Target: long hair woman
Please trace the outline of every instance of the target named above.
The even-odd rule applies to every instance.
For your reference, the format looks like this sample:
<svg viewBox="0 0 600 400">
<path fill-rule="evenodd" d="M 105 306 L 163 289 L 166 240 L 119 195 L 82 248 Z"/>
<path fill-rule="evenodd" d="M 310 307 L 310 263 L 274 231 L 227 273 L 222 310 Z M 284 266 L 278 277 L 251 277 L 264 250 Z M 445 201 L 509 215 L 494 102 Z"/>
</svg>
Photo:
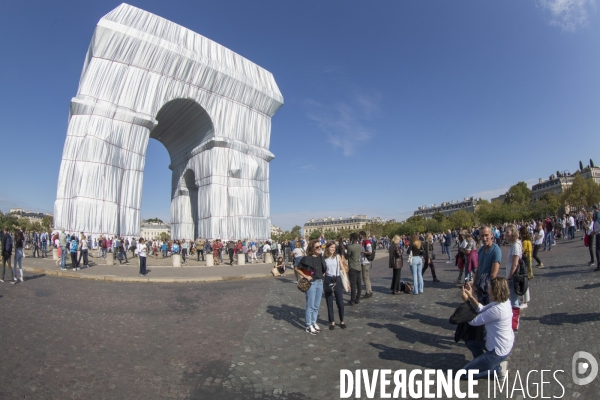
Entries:
<svg viewBox="0 0 600 400">
<path fill-rule="evenodd" d="M 424 274 L 428 267 L 431 269 L 432 276 L 433 278 L 433 282 L 441 282 L 437 278 L 436 272 L 435 270 L 435 266 L 433 262 L 433 254 L 434 248 L 433 241 L 433 237 L 431 233 L 428 233 L 426 236 L 425 242 L 423 245 L 423 256 L 424 264 L 422 270 L 422 275 Z"/>
<path fill-rule="evenodd" d="M 402 257 L 403 253 L 403 250 L 400 246 L 401 237 L 396 234 L 392 239 L 391 243 L 389 247 L 389 268 L 392 268 L 393 273 L 391 287 L 390 289 L 392 294 L 397 294 L 401 293 L 400 284 L 401 269 L 403 266 L 403 261 Z"/>
<path fill-rule="evenodd" d="M 422 271 L 423 263 L 421 255 L 422 251 L 422 243 L 416 234 L 412 234 L 410 238 L 410 242 L 408 248 L 408 254 L 412 256 L 412 261 L 410 265 L 411 270 L 413 277 L 413 290 L 412 294 L 416 294 L 415 295 L 423 293 L 423 280 Z"/>
<path fill-rule="evenodd" d="M 13 266 L 14 270 L 13 275 L 13 284 L 17 283 L 17 268 L 19 271 L 19 281 L 22 282 L 24 281 L 23 275 L 22 264 L 22 260 L 24 256 L 23 248 L 24 240 L 22 231 L 16 230 L 14 236 L 15 258 Z"/>
<path fill-rule="evenodd" d="M 340 328 L 345 329 L 344 317 L 343 284 L 341 276 L 345 267 L 339 254 L 337 254 L 337 244 L 333 241 L 329 241 L 325 246 L 324 258 L 326 266 L 325 279 L 325 296 L 328 312 L 328 319 L 330 324 L 329 329 L 332 331 L 335 327 L 333 303 L 334 296 L 337 307 L 340 321 Z"/>
<path fill-rule="evenodd" d="M 305 314 L 306 332 L 312 335 L 315 335 L 322 330 L 317 324 L 318 313 L 321 301 L 323 289 L 323 277 L 327 267 L 321 253 L 321 245 L 319 239 L 309 241 L 306 256 L 302 258 L 297 269 L 300 275 L 307 279 L 311 284 L 310 288 L 306 291 L 306 307 Z"/>
</svg>

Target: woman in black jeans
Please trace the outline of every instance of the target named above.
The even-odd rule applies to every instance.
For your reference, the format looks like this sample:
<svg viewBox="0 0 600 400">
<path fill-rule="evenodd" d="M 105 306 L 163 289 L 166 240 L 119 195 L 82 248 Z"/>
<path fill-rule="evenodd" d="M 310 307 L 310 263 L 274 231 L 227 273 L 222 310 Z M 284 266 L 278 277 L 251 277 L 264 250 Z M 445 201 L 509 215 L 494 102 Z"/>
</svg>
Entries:
<svg viewBox="0 0 600 400">
<path fill-rule="evenodd" d="M 337 254 L 337 247 L 335 242 L 331 241 L 326 244 L 324 256 L 325 263 L 327 268 L 325 273 L 324 290 L 328 310 L 329 328 L 331 330 L 335 329 L 333 302 L 333 298 L 335 297 L 337 307 L 340 320 L 340 328 L 345 329 L 344 317 L 343 286 L 341 276 L 341 271 L 344 267 L 340 255 Z M 330 288 L 332 284 L 334 288 Z"/>
<path fill-rule="evenodd" d="M 389 268 L 392 268 L 393 272 L 391 287 L 390 289 L 392 294 L 401 294 L 400 283 L 401 269 L 403 266 L 403 261 L 402 257 L 403 253 L 403 249 L 399 245 L 401 238 L 397 235 L 395 235 L 392 240 L 389 249 Z"/>
</svg>

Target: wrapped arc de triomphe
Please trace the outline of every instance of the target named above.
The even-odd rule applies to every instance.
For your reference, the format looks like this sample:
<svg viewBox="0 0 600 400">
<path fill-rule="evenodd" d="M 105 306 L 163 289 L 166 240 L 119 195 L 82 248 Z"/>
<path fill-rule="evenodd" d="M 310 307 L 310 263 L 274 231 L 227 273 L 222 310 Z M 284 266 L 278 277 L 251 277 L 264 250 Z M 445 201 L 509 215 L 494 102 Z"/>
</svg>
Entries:
<svg viewBox="0 0 600 400">
<path fill-rule="evenodd" d="M 61 164 L 54 212 L 56 228 L 96 235 L 102 234 L 136 236 L 140 232 L 142 192 L 145 158 L 149 137 L 160 141 L 168 150 L 172 175 L 171 198 L 171 237 L 176 239 L 200 237 L 214 239 L 270 239 L 269 163 L 275 156 L 269 151 L 271 118 L 283 103 L 283 98 L 271 73 L 217 43 L 172 22 L 127 4 L 122 4 L 100 20 L 94 32 L 84 64 L 77 94 L 71 101 L 68 128 Z"/>
</svg>

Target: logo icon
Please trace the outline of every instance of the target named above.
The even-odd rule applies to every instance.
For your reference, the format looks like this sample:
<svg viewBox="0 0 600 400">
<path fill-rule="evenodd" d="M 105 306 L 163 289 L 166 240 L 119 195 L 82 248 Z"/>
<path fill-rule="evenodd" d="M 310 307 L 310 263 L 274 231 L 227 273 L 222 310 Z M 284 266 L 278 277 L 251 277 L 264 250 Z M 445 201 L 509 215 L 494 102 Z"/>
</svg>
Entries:
<svg viewBox="0 0 600 400">
<path fill-rule="evenodd" d="M 592 382 L 596 377 L 598 373 L 598 363 L 596 359 L 589 353 L 583 351 L 579 351 L 574 354 L 572 361 L 572 375 L 574 383 L 581 386 L 586 385 Z M 584 374 L 589 371 L 589 375 L 585 377 L 581 378 L 579 376 Z M 584 359 L 587 361 L 578 361 Z"/>
</svg>

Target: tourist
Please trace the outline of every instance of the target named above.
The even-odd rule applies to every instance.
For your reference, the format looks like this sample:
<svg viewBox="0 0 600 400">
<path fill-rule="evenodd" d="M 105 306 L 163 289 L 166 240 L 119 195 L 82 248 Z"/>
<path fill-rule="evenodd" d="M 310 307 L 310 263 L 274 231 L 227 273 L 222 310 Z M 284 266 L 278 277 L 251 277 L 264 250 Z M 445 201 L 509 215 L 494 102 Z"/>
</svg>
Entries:
<svg viewBox="0 0 600 400">
<path fill-rule="evenodd" d="M 17 284 L 17 268 L 19 271 L 19 281 L 23 282 L 22 260 L 24 256 L 23 248 L 24 240 L 23 236 L 23 232 L 19 230 L 16 230 L 14 236 L 15 258 L 13 266 L 14 266 L 13 277 L 13 284 Z"/>
<path fill-rule="evenodd" d="M 67 269 L 66 267 L 67 245 L 67 237 L 63 228 L 60 230 L 58 239 L 61 253 L 60 258 L 60 267 L 63 271 Z"/>
<path fill-rule="evenodd" d="M 204 243 L 200 236 L 198 237 L 195 242 L 196 253 L 197 257 L 197 261 L 200 261 L 200 257 L 202 257 L 202 261 L 206 261 L 204 259 Z"/>
<path fill-rule="evenodd" d="M 568 218 L 569 240 L 573 240 L 575 237 L 576 227 L 576 223 L 574 218 L 572 214 L 570 214 Z"/>
<path fill-rule="evenodd" d="M 48 234 L 47 232 L 43 232 L 40 237 L 42 250 L 42 257 L 47 257 L 47 248 L 48 238 Z"/>
<path fill-rule="evenodd" d="M 511 327 L 512 314 L 509 300 L 510 292 L 506 279 L 499 277 L 494 277 L 490 282 L 489 298 L 491 302 L 487 305 L 482 305 L 474 295 L 472 286 L 467 282 L 462 292 L 462 300 L 470 302 L 479 314 L 468 324 L 472 326 L 485 326 L 486 333 L 484 342 L 473 343 L 468 346 L 473 355 L 474 359 L 465 365 L 464 370 L 478 370 L 479 372 L 473 376 L 474 380 L 488 377 L 488 372 L 492 378 L 495 371 L 500 377 L 504 374 L 500 365 L 509 355 L 512 349 L 514 341 L 514 333 Z M 492 240 L 491 229 L 489 233 L 490 238 L 486 241 L 483 237 L 485 247 L 487 243 L 491 249 Z M 467 379 L 466 374 L 460 379 Z"/>
<path fill-rule="evenodd" d="M 520 234 L 523 250 L 523 258 L 526 264 L 528 271 L 528 279 L 530 280 L 534 278 L 533 270 L 532 265 L 532 257 L 533 247 L 530 234 L 526 226 L 522 226 L 520 229 Z"/>
<path fill-rule="evenodd" d="M 452 261 L 451 252 L 452 238 L 452 234 L 450 228 L 449 230 L 448 228 L 447 233 L 444 237 L 444 242 L 446 255 L 448 256 L 448 261 L 445 262 L 447 263 L 451 263 Z"/>
<path fill-rule="evenodd" d="M 328 319 L 330 324 L 329 329 L 334 331 L 335 327 L 333 303 L 334 296 L 340 321 L 340 328 L 345 329 L 344 316 L 343 285 L 341 275 L 347 268 L 344 264 L 341 258 L 337 253 L 337 244 L 333 241 L 326 242 L 324 256 L 326 267 L 324 282 L 324 289 L 328 312 Z"/>
<path fill-rule="evenodd" d="M 463 271 L 465 274 L 465 279 L 467 282 L 470 275 L 467 268 L 467 264 L 469 259 L 470 253 L 474 250 L 472 242 L 467 237 L 468 233 L 465 229 L 458 234 L 459 244 L 457 258 L 457 262 L 459 269 L 459 274 L 455 282 L 458 284 L 462 283 Z"/>
<path fill-rule="evenodd" d="M 595 252 L 597 267 L 593 270 L 596 272 L 600 271 L 600 211 L 595 204 L 592 208 L 592 221 L 593 223 L 592 230 L 594 238 L 593 241 L 595 245 Z M 590 246 L 592 245 L 592 241 L 590 241 Z"/>
<path fill-rule="evenodd" d="M 544 247 L 543 251 L 550 251 L 552 250 L 552 246 L 554 243 L 554 226 L 551 218 L 547 217 L 545 221 L 543 221 L 543 223 L 545 230 L 545 234 Z"/>
<path fill-rule="evenodd" d="M 283 257 L 278 257 L 276 261 L 275 267 L 279 276 L 283 276 L 284 273 L 286 269 L 285 263 Z"/>
<path fill-rule="evenodd" d="M 132 258 L 134 258 L 137 254 L 136 250 L 137 248 L 137 242 L 135 238 L 132 238 L 131 242 L 129 246 L 129 250 L 133 251 L 132 252 Z"/>
<path fill-rule="evenodd" d="M 35 230 L 33 234 L 32 241 L 33 249 L 32 253 L 32 257 L 35 258 L 40 258 L 40 236 L 37 230 Z M 37 257 L 36 256 L 37 253 Z"/>
<path fill-rule="evenodd" d="M 187 264 L 186 259 L 187 254 L 188 256 L 189 242 L 184 239 L 182 239 L 180 243 L 181 254 L 182 264 L 183 265 Z"/>
<path fill-rule="evenodd" d="M 412 234 L 410 238 L 410 243 L 407 250 L 407 254 L 412 257 L 412 262 L 410 263 L 410 267 L 413 278 L 413 289 L 412 294 L 416 294 L 415 295 L 423 293 L 423 289 L 424 289 L 422 273 L 423 265 L 423 260 L 421 256 L 422 252 L 422 243 L 416 234 Z"/>
<path fill-rule="evenodd" d="M 219 252 L 220 254 L 219 244 L 218 240 L 214 240 L 212 244 L 212 248 L 214 261 L 214 265 L 219 265 Z"/>
<path fill-rule="evenodd" d="M 141 276 L 145 276 L 147 272 L 146 269 L 146 255 L 147 247 L 144 239 L 140 237 L 136 250 L 139 260 L 140 270 L 140 274 Z"/>
<path fill-rule="evenodd" d="M 296 280 L 294 283 L 298 282 L 300 277 L 296 269 L 296 268 L 299 264 L 302 258 L 306 255 L 303 248 L 301 247 L 295 247 L 292 252 L 292 254 L 294 258 L 294 271 Z"/>
<path fill-rule="evenodd" d="M 509 286 L 510 294 L 510 299 L 513 315 L 513 330 L 517 331 L 519 326 L 520 308 L 519 296 L 514 291 L 514 285 L 512 281 L 513 274 L 515 273 L 519 265 L 519 261 L 522 257 L 523 251 L 522 243 L 519 239 L 519 234 L 515 224 L 511 224 L 506 227 L 506 234 L 510 247 L 506 263 L 505 276 Z"/>
<path fill-rule="evenodd" d="M 178 254 L 182 253 L 181 252 L 180 240 L 176 240 L 174 241 L 173 241 L 171 249 L 171 255 Z"/>
<path fill-rule="evenodd" d="M 228 255 L 229 255 L 230 265 L 233 265 L 235 250 L 236 247 L 235 242 L 230 240 L 228 242 L 226 247 Z"/>
<path fill-rule="evenodd" d="M 262 247 L 262 252 L 264 257 L 263 258 L 263 262 L 266 262 L 266 254 L 271 252 L 271 246 L 269 241 L 267 241 Z"/>
<path fill-rule="evenodd" d="M 362 247 L 359 242 L 359 237 L 357 233 L 354 232 L 350 234 L 350 244 L 346 248 L 346 256 L 349 266 L 349 277 L 351 289 L 351 298 L 348 304 L 351 306 L 360 302 L 361 286 L 361 280 L 362 268 L 361 263 Z"/>
<path fill-rule="evenodd" d="M 544 232 L 543 225 L 541 222 L 537 223 L 536 231 L 534 235 L 533 258 L 537 262 L 536 266 L 540 268 L 544 268 L 544 266 L 540 259 L 538 257 L 538 253 L 540 248 L 544 241 L 545 234 Z"/>
<path fill-rule="evenodd" d="M 81 259 L 83 259 L 83 264 L 82 268 L 87 268 L 89 267 L 89 263 L 88 256 L 89 252 L 88 241 L 86 240 L 86 236 L 82 234 L 81 237 L 80 244 L 81 242 L 80 249 L 80 255 L 78 261 L 78 265 L 81 265 Z"/>
<path fill-rule="evenodd" d="M 478 251 L 478 267 L 475 273 L 474 279 L 475 287 L 477 292 L 478 302 L 485 306 L 490 303 L 489 290 L 489 286 L 492 279 L 496 278 L 499 270 L 502 254 L 500 247 L 495 243 L 490 226 L 486 225 L 479 228 L 479 237 L 483 245 Z"/>
<path fill-rule="evenodd" d="M 423 247 L 423 264 L 422 271 L 421 275 L 424 275 L 425 271 L 430 267 L 432 275 L 433 279 L 433 282 L 441 282 L 437 278 L 435 268 L 433 261 L 434 253 L 433 237 L 431 233 L 427 233 Z"/>
<path fill-rule="evenodd" d="M 369 274 L 370 272 L 371 264 L 368 258 L 374 250 L 373 245 L 369 239 L 367 239 L 366 231 L 359 231 L 359 237 L 361 241 L 362 249 L 361 261 L 362 275 L 363 280 L 365 287 L 365 292 L 364 299 L 373 297 L 372 287 Z"/>
<path fill-rule="evenodd" d="M 393 273 L 391 287 L 390 289 L 392 294 L 396 295 L 401 293 L 400 282 L 401 270 L 403 266 L 403 258 L 402 260 L 403 251 L 400 247 L 399 244 L 401 240 L 399 236 L 395 235 L 392 240 L 388 251 L 389 253 L 389 259 L 388 264 L 390 269 L 391 267 Z"/>
<path fill-rule="evenodd" d="M 79 244 L 78 241 L 77 236 L 75 234 L 71 235 L 71 236 L 69 249 L 71 258 L 72 266 L 73 270 L 77 271 L 78 269 L 79 271 L 79 264 L 77 258 L 77 252 Z"/>
<path fill-rule="evenodd" d="M 4 282 L 6 264 L 8 263 L 8 269 L 12 277 L 11 281 L 16 281 L 16 277 L 11 266 L 11 260 L 13 248 L 13 239 L 9 233 L 7 228 L 5 227 L 2 235 L 0 243 L 2 244 L 2 274 L 0 277 L 0 282 Z"/>
<path fill-rule="evenodd" d="M 298 268 L 298 273 L 312 283 L 306 294 L 306 305 L 305 316 L 306 332 L 312 335 L 315 335 L 322 330 L 317 324 L 318 313 L 322 296 L 323 286 L 323 275 L 327 268 L 324 260 L 321 254 L 321 245 L 319 239 L 314 239 L 309 242 L 307 256 L 303 257 Z"/>
</svg>

